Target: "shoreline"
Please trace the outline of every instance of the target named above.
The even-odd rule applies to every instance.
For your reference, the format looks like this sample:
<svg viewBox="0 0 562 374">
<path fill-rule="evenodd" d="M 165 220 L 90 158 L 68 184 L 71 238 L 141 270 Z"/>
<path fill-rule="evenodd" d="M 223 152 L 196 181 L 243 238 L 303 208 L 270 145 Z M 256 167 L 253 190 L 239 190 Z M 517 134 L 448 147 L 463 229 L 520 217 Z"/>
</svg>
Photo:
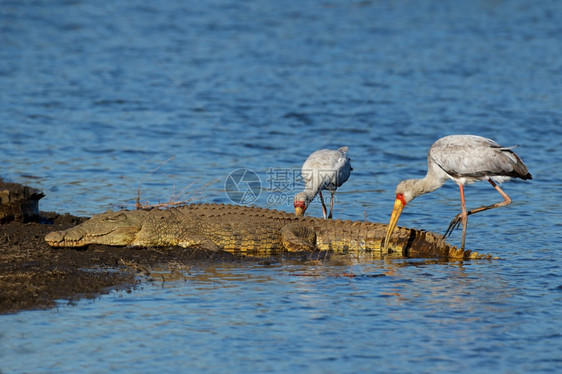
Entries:
<svg viewBox="0 0 562 374">
<path fill-rule="evenodd" d="M 0 315 L 11 314 L 26 310 L 49 309 L 58 306 L 61 300 L 66 300 L 70 304 L 84 298 L 95 298 L 116 290 L 132 291 L 142 282 L 156 280 L 151 275 L 153 269 L 163 267 L 169 270 L 171 276 L 180 274 L 193 267 L 202 266 L 206 267 L 221 262 L 262 261 L 265 259 L 249 258 L 224 252 L 176 247 L 164 249 L 113 247 L 102 245 L 92 245 L 82 248 L 52 248 L 45 242 L 44 237 L 49 232 L 67 229 L 80 223 L 88 218 L 50 212 L 40 212 L 38 222 L 12 222 L 0 224 Z"/>
</svg>

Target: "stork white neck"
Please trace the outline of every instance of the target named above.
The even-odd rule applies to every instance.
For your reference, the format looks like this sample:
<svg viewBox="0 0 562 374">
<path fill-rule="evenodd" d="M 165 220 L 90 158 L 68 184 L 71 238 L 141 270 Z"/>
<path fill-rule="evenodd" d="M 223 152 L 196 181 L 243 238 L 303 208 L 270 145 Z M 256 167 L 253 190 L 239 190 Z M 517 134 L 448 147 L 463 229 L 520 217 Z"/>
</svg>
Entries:
<svg viewBox="0 0 562 374">
<path fill-rule="evenodd" d="M 434 191 L 439 188 L 449 179 L 444 172 L 430 168 L 424 178 L 418 179 L 413 179 L 405 180 L 399 183 L 396 189 L 396 194 L 400 193 L 403 194 L 405 202 L 407 203 L 411 201 L 416 197 Z"/>
</svg>

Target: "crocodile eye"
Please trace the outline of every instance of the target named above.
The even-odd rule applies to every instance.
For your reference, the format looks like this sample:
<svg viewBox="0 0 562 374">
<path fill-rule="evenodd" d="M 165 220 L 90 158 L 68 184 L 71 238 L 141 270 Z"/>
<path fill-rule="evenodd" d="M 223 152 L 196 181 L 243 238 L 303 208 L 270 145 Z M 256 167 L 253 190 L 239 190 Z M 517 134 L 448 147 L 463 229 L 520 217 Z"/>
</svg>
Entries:
<svg viewBox="0 0 562 374">
<path fill-rule="evenodd" d="M 120 213 L 118 214 L 112 215 L 104 218 L 104 221 L 110 222 L 121 221 L 125 218 L 125 214 L 124 213 Z"/>
</svg>

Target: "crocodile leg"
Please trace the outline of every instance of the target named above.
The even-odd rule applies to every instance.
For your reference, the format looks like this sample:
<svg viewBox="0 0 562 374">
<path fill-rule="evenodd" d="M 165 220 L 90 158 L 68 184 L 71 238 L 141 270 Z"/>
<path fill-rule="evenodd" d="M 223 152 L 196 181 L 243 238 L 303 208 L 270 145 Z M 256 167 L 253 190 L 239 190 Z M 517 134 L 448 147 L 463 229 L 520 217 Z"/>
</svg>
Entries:
<svg viewBox="0 0 562 374">
<path fill-rule="evenodd" d="M 177 245 L 181 247 L 188 248 L 199 248 L 213 251 L 217 251 L 222 250 L 222 248 L 209 239 L 205 237 L 200 236 L 187 240 L 180 240 Z"/>
<path fill-rule="evenodd" d="M 281 228 L 280 232 L 283 245 L 287 251 L 293 252 L 304 251 L 312 251 L 316 249 L 316 232 L 305 224 L 294 222 L 296 223 L 289 223 Z"/>
<path fill-rule="evenodd" d="M 185 248 L 197 248 L 215 251 L 223 249 L 208 237 L 210 236 L 201 234 L 200 229 L 194 226 L 190 227 L 186 227 L 177 224 L 177 222 L 172 223 L 167 227 L 162 227 L 160 231 L 153 229 L 161 222 L 157 221 L 151 225 L 147 224 L 136 234 L 133 240 L 129 245 L 136 246 L 154 246 L 158 247 L 171 246 L 179 246 Z"/>
</svg>

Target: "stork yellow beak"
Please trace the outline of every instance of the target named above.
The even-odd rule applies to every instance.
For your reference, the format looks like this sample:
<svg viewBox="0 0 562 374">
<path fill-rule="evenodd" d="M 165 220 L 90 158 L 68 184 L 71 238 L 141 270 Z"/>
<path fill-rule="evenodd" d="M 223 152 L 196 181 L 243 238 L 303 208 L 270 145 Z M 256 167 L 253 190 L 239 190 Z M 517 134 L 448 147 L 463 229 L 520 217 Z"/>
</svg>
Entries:
<svg viewBox="0 0 562 374">
<path fill-rule="evenodd" d="M 304 214 L 304 209 L 302 207 L 298 206 L 296 206 L 295 209 L 295 215 L 298 216 L 303 216 Z"/>
<path fill-rule="evenodd" d="M 399 218 L 405 206 L 405 203 L 402 197 L 397 196 L 394 205 L 393 209 L 389 223 L 387 227 L 386 235 L 384 241 L 382 251 L 383 249 L 383 253 L 387 253 L 390 239 L 395 228 Z"/>
</svg>

